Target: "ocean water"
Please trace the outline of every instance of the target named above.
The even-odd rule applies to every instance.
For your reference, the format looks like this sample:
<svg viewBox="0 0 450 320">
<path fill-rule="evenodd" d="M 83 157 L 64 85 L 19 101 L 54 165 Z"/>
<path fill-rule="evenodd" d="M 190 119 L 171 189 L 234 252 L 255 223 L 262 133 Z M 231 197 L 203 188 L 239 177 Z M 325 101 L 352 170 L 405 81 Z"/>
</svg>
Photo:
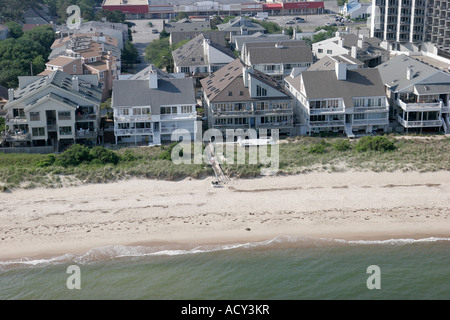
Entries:
<svg viewBox="0 0 450 320">
<path fill-rule="evenodd" d="M 450 299 L 450 239 L 436 238 L 418 239 L 397 239 L 382 241 L 345 241 L 337 239 L 317 239 L 301 237 L 280 237 L 268 241 L 222 246 L 207 246 L 187 248 L 145 247 L 129 247 L 121 246 L 98 248 L 79 256 L 67 255 L 50 259 L 34 260 L 24 259 L 0 262 L 0 299 L 84 299 L 219 300 L 287 300 L 322 299 Z M 68 267 L 73 265 L 79 266 L 80 289 L 67 289 L 67 279 L 73 275 L 67 272 Z M 367 272 L 367 267 L 378 265 L 380 289 L 368 289 L 367 280 L 372 274 Z"/>
</svg>

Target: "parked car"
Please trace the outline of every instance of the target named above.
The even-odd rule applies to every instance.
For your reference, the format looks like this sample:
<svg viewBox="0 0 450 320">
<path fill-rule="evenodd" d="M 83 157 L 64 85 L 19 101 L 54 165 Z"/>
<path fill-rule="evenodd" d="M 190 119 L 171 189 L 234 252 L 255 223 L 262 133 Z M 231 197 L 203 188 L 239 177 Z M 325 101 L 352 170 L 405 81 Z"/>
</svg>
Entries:
<svg viewBox="0 0 450 320">
<path fill-rule="evenodd" d="M 154 34 L 158 33 L 159 31 L 157 29 L 153 29 L 152 32 Z"/>
<path fill-rule="evenodd" d="M 304 19 L 300 17 L 295 17 L 294 20 L 298 22 L 305 22 L 305 19 Z"/>
<path fill-rule="evenodd" d="M 286 22 L 286 25 L 291 24 L 295 24 L 297 23 L 293 20 L 290 20 Z"/>
</svg>

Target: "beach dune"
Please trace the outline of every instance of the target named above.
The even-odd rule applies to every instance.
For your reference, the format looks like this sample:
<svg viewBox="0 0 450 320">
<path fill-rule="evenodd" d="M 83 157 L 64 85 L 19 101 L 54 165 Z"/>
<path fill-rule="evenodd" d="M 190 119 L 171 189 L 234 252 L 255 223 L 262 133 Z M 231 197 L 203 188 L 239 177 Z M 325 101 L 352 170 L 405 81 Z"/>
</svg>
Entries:
<svg viewBox="0 0 450 320">
<path fill-rule="evenodd" d="M 377 173 L 373 172 L 315 173 L 287 176 L 275 176 L 250 179 L 233 179 L 225 186 L 216 188 L 211 186 L 211 179 L 172 181 L 164 181 L 135 179 L 105 184 L 94 184 L 54 189 L 39 188 L 30 190 L 19 189 L 0 194 L 0 261 L 28 257 L 49 257 L 68 253 L 81 254 L 97 247 L 115 245 L 194 244 L 220 244 L 267 240 L 279 236 L 304 236 L 316 238 L 337 238 L 349 240 L 378 240 L 404 238 L 450 237 L 450 171 L 425 173 L 411 172 Z"/>
</svg>

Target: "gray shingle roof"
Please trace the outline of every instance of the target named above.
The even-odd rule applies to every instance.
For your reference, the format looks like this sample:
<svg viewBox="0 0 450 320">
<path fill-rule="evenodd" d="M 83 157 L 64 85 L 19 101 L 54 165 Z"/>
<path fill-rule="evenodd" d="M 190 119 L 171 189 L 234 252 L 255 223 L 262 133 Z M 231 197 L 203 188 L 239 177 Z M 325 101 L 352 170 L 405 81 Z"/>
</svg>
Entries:
<svg viewBox="0 0 450 320">
<path fill-rule="evenodd" d="M 376 67 L 380 72 L 381 77 L 384 83 L 394 92 L 398 92 L 406 90 L 412 92 L 414 84 L 419 83 L 432 76 L 442 71 L 408 56 L 402 54 Z M 408 67 L 413 70 L 414 77 L 411 80 L 406 77 Z"/>
<path fill-rule="evenodd" d="M 244 87 L 243 77 L 242 73 L 245 66 L 243 62 L 238 58 L 207 77 L 201 80 L 201 84 L 205 93 L 210 101 L 218 101 L 222 102 L 259 100 L 263 100 L 264 98 L 253 99 L 250 95 L 249 88 Z M 269 76 L 261 72 L 254 70 L 251 71 L 251 76 L 260 81 L 285 94 L 286 98 L 290 98 L 288 94 L 283 87 L 279 85 L 276 81 Z M 271 97 L 265 97 L 269 99 Z"/>
<path fill-rule="evenodd" d="M 63 89 L 75 95 L 82 96 L 86 98 L 91 100 L 96 103 L 100 103 L 102 95 L 102 91 L 99 87 L 94 86 L 89 83 L 79 79 L 79 91 L 74 90 L 72 86 L 72 76 L 62 71 L 58 70 L 49 74 L 49 75 L 40 77 L 36 80 L 29 83 L 25 86 L 16 90 L 14 94 L 14 101 L 19 100 L 33 93 L 33 91 L 37 90 L 49 85 L 54 85 Z M 47 84 L 47 78 L 50 81 Z"/>
<path fill-rule="evenodd" d="M 156 72 L 157 73 L 159 78 L 174 78 L 174 77 L 151 64 L 147 67 L 139 72 L 135 74 L 127 80 L 145 80 L 149 78 L 149 74 L 152 72 Z"/>
<path fill-rule="evenodd" d="M 198 36 L 198 35 L 202 34 L 206 37 L 205 38 L 210 40 L 210 41 L 222 46 L 226 48 L 227 44 L 225 37 L 225 33 L 224 31 L 220 31 L 214 30 L 216 31 L 191 31 L 171 32 L 170 38 L 171 42 L 171 44 L 176 44 L 182 41 L 187 40 L 191 40 Z"/>
<path fill-rule="evenodd" d="M 305 71 L 300 75 L 295 78 L 287 77 L 286 80 L 298 90 L 300 85 L 300 77 L 303 77 L 303 81 L 308 100 L 309 99 L 343 98 L 346 107 L 353 107 L 353 98 L 360 97 L 378 97 L 385 96 L 384 85 L 377 69 L 356 69 L 354 70 L 347 70 L 347 76 L 346 80 L 337 80 L 335 71 Z"/>
<path fill-rule="evenodd" d="M 112 107 L 122 107 L 145 106 L 151 105 L 152 114 L 156 115 L 160 115 L 160 106 L 165 105 L 196 104 L 194 86 L 192 78 L 167 78 L 163 79 L 158 79 L 158 89 L 150 89 L 148 80 L 115 80 L 113 84 L 112 101 Z"/>
<path fill-rule="evenodd" d="M 206 39 L 202 33 L 196 37 L 180 47 L 176 50 L 172 51 L 174 62 L 177 66 L 188 66 L 207 65 L 209 64 L 208 57 L 204 52 L 204 40 Z M 232 51 L 226 48 L 211 42 L 209 44 L 213 47 L 231 57 L 234 57 Z"/>
<path fill-rule="evenodd" d="M 211 29 L 210 21 L 193 21 L 186 19 L 185 19 L 175 22 L 170 22 L 164 23 L 163 27 L 166 32 L 170 33 L 174 32 L 187 31 L 199 31 Z"/>
<path fill-rule="evenodd" d="M 311 48 L 302 40 L 297 41 L 295 40 L 289 40 L 291 41 L 255 42 L 245 43 L 243 50 L 244 54 L 248 54 L 252 65 L 256 64 L 273 63 L 286 63 L 313 62 L 313 54 Z"/>
<path fill-rule="evenodd" d="M 308 71 L 327 70 L 334 70 L 335 68 L 335 62 L 337 61 L 342 62 L 360 67 L 364 66 L 364 63 L 358 60 L 353 58 L 349 55 L 347 54 L 341 54 L 343 55 L 330 56 L 326 56 L 316 62 L 307 69 Z"/>
<path fill-rule="evenodd" d="M 249 31 L 258 32 L 258 31 L 265 32 L 265 28 L 260 25 L 255 23 L 250 20 L 243 17 L 237 17 L 225 23 L 217 25 L 217 28 L 222 31 L 222 30 L 227 32 L 236 31 L 240 31 L 242 26 L 245 26 Z"/>
</svg>

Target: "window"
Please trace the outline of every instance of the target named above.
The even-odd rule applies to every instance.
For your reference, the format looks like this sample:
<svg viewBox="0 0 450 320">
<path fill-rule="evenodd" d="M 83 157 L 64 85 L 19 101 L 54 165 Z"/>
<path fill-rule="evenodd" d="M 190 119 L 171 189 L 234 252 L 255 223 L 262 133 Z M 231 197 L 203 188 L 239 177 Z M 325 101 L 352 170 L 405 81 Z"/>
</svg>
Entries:
<svg viewBox="0 0 450 320">
<path fill-rule="evenodd" d="M 30 112 L 30 121 L 40 121 L 40 113 L 38 112 Z"/>
<path fill-rule="evenodd" d="M 192 113 L 192 106 L 181 106 L 181 113 Z"/>
<path fill-rule="evenodd" d="M 100 72 L 99 74 L 99 78 L 102 79 L 104 78 L 104 76 L 103 72 Z"/>
<path fill-rule="evenodd" d="M 256 86 L 257 92 L 257 96 L 267 96 L 267 90 L 264 88 L 258 85 Z"/>
<path fill-rule="evenodd" d="M 129 114 L 129 109 L 121 109 L 121 114 L 125 116 L 128 116 Z"/>
<path fill-rule="evenodd" d="M 318 53 L 323 53 L 323 49 L 318 49 Z"/>
<path fill-rule="evenodd" d="M 25 116 L 24 109 L 13 109 L 13 116 L 15 117 L 24 118 Z"/>
<path fill-rule="evenodd" d="M 75 74 L 77 71 L 77 65 L 75 65 L 77 64 L 73 65 L 73 73 Z"/>
<path fill-rule="evenodd" d="M 354 114 L 354 120 L 360 120 L 365 119 L 365 114 Z"/>
<path fill-rule="evenodd" d="M 133 115 L 141 115 L 142 111 L 140 108 L 134 108 L 133 111 Z"/>
<path fill-rule="evenodd" d="M 332 54 L 332 50 L 327 50 L 327 54 Z"/>
<path fill-rule="evenodd" d="M 69 111 L 58 111 L 58 120 L 71 120 L 71 112 Z"/>
<path fill-rule="evenodd" d="M 268 110 L 268 102 L 257 102 L 256 106 L 256 110 Z"/>
<path fill-rule="evenodd" d="M 32 134 L 34 137 L 39 136 L 45 136 L 45 128 L 41 127 L 37 127 L 39 128 L 32 128 Z"/>
<path fill-rule="evenodd" d="M 181 67 L 181 73 L 189 73 L 190 72 L 190 68 L 188 67 Z"/>
<path fill-rule="evenodd" d="M 61 126 L 63 127 L 59 127 L 59 134 L 63 136 L 66 135 L 72 135 L 72 127 L 70 126 Z"/>
</svg>

